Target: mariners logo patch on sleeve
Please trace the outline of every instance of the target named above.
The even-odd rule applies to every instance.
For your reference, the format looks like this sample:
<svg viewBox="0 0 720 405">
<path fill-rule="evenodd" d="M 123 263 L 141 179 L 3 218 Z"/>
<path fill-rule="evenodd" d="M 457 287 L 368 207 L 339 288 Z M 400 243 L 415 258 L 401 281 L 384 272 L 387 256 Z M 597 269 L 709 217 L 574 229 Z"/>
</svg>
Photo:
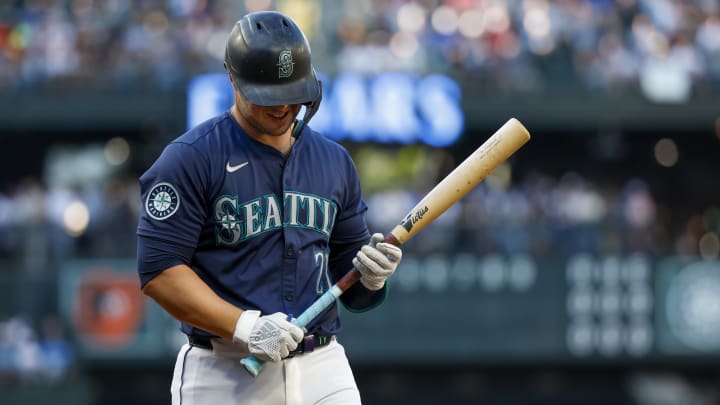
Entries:
<svg viewBox="0 0 720 405">
<path fill-rule="evenodd" d="M 145 204 L 146 211 L 150 217 L 159 220 L 165 220 L 174 214 L 178 209 L 180 202 L 178 194 L 175 189 L 171 184 L 164 182 L 155 185 L 148 194 Z"/>
</svg>

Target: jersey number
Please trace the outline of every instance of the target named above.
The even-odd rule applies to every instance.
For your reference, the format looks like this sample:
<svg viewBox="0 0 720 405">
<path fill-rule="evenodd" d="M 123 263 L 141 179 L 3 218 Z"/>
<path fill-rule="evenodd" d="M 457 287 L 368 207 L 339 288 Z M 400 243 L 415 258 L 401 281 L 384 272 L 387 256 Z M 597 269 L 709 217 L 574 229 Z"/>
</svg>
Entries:
<svg viewBox="0 0 720 405">
<path fill-rule="evenodd" d="M 323 294 L 331 285 L 329 274 L 328 265 L 328 253 L 323 251 L 319 251 L 314 254 L 316 268 L 318 271 L 318 275 L 316 287 L 316 294 Z"/>
</svg>

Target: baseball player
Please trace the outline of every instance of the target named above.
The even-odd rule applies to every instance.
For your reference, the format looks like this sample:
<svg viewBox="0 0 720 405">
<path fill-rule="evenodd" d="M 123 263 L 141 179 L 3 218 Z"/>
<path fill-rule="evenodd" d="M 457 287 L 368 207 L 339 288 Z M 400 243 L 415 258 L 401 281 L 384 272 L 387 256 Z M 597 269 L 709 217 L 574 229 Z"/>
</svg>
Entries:
<svg viewBox="0 0 720 405">
<path fill-rule="evenodd" d="M 189 341 L 179 350 L 171 387 L 172 404 L 358 404 L 361 399 L 343 348 L 335 337 L 341 327 L 336 304 L 324 312 L 303 331 L 291 323 L 293 313 L 299 315 L 335 281 L 355 266 L 363 278 L 340 297 L 350 311 L 364 311 L 378 306 L 386 296 L 386 280 L 395 270 L 403 254 L 399 248 L 382 242 L 382 234 L 370 235 L 364 217 L 367 207 L 362 198 L 358 174 L 346 149 L 313 131 L 307 124 L 320 104 L 322 89 L 311 63 L 310 47 L 303 33 L 289 17 L 277 12 L 257 12 L 246 15 L 234 25 L 226 44 L 225 67 L 234 91 L 234 104 L 228 111 L 201 124 L 174 140 L 140 179 L 144 209 L 138 225 L 138 269 L 143 291 L 178 320 Z M 247 373 L 238 360 L 251 355 L 268 362 L 256 378 Z M 302 120 L 296 118 L 303 104 L 307 108 Z"/>
</svg>

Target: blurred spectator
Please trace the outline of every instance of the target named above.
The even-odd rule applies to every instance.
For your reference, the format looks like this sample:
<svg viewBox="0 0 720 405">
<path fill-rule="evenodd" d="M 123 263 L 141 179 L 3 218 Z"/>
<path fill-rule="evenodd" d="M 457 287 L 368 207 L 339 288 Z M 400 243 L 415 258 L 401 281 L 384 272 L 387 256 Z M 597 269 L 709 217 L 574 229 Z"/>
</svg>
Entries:
<svg viewBox="0 0 720 405">
<path fill-rule="evenodd" d="M 41 328 L 41 333 L 39 341 L 39 347 L 41 355 L 44 375 L 51 382 L 56 382 L 67 376 L 73 366 L 74 360 L 74 351 L 72 345 L 67 339 L 62 321 L 57 315 L 49 315 L 42 319 Z"/>
<path fill-rule="evenodd" d="M 29 382 L 41 379 L 51 382 L 56 382 L 66 377 L 74 361 L 73 351 L 62 330 L 62 323 L 56 315 L 48 315 L 42 322 L 42 332 L 39 336 L 28 320 L 20 316 L 15 316 L 5 320 L 0 320 L 0 382 L 12 381 Z"/>
</svg>

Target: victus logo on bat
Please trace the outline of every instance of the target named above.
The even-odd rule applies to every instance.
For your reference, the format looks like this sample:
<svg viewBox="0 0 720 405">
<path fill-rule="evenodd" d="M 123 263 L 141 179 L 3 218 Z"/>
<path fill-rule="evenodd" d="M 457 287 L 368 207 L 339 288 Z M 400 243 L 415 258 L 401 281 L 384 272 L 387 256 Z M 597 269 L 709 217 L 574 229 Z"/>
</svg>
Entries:
<svg viewBox="0 0 720 405">
<path fill-rule="evenodd" d="M 423 217 L 429 210 L 428 206 L 423 206 L 413 213 L 409 214 L 400 224 L 406 229 L 409 233 L 415 224 L 420 221 Z"/>
</svg>

